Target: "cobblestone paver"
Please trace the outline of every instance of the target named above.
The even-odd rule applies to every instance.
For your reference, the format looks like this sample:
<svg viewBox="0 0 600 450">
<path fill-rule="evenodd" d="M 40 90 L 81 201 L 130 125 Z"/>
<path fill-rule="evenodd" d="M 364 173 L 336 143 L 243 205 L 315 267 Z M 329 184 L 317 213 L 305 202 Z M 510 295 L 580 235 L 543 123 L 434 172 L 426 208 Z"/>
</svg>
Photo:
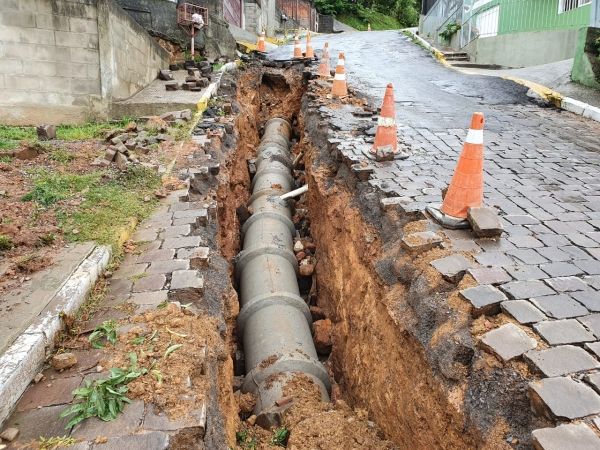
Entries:
<svg viewBox="0 0 600 450">
<path fill-rule="evenodd" d="M 443 230 L 455 253 L 431 263 L 447 281 L 456 282 L 466 270 L 484 289 L 463 291 L 463 298 L 472 303 L 474 314 L 493 315 L 501 311 L 514 319 L 523 329 L 535 334 L 545 350 L 530 352 L 526 361 L 543 376 L 562 376 L 532 388 L 543 407 L 533 408 L 537 414 L 558 409 L 553 416 L 570 419 L 586 417 L 591 427 L 593 415 L 600 412 L 597 395 L 592 388 L 594 377 L 581 378 L 583 373 L 597 372 L 600 347 L 600 291 L 600 124 L 569 113 L 514 100 L 492 99 L 487 91 L 462 93 L 478 81 L 464 82 L 466 78 L 421 59 L 406 41 L 394 39 L 396 58 L 402 66 L 399 75 L 374 62 L 369 69 L 376 81 L 366 79 L 364 71 L 347 63 L 350 81 L 353 75 L 368 84 L 367 92 L 373 92 L 377 84 L 392 81 L 397 86 L 396 109 L 399 139 L 411 149 L 409 159 L 378 163 L 365 159 L 361 151 L 370 145 L 372 138 L 344 133 L 349 121 L 354 121 L 354 129 L 365 130 L 372 125 L 371 118 L 352 118 L 351 106 L 341 107 L 330 117 L 337 132 L 331 134 L 330 145 L 355 173 L 370 172 L 369 184 L 384 195 L 381 208 L 395 207 L 410 218 L 423 219 L 426 205 L 441 203 L 441 193 L 452 177 L 472 112 L 482 110 L 487 121 L 484 133 L 484 203 L 498 212 L 504 232 L 499 239 L 478 238 L 469 230 Z M 539 448 L 551 449 L 571 435 L 574 443 L 591 443 L 589 448 L 598 448 L 598 441 L 583 428 L 562 427 L 539 430 L 533 435 Z M 513 351 L 503 338 L 496 339 L 497 329 L 488 333 L 484 346 L 506 360 L 516 357 L 528 349 Z M 450 94 L 433 99 L 424 86 L 429 81 Z M 469 266 L 457 256 L 469 252 L 476 262 Z M 408 72 L 422 74 L 422 78 L 407 81 Z M 384 81 L 380 73 L 394 77 Z M 506 295 L 506 300 L 496 293 L 496 289 Z"/>
</svg>

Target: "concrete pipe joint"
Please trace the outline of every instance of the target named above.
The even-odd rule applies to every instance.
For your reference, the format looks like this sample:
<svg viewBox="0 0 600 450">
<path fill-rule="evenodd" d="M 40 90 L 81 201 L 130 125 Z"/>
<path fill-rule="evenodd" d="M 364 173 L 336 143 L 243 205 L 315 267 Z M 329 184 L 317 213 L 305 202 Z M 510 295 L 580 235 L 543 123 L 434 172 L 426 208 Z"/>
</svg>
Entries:
<svg viewBox="0 0 600 450">
<path fill-rule="evenodd" d="M 328 400 L 330 384 L 326 369 L 318 360 L 310 329 L 311 315 L 308 307 L 300 295 L 297 279 L 297 263 L 293 250 L 293 238 L 295 231 L 290 208 L 279 196 L 293 190 L 292 164 L 290 149 L 291 126 L 286 120 L 275 118 L 267 122 L 262 140 L 257 152 L 257 170 L 252 183 L 252 195 L 249 201 L 253 214 L 242 226 L 243 249 L 236 259 L 236 274 L 240 288 L 241 310 L 238 319 L 238 331 L 243 340 L 247 373 L 242 390 L 257 393 L 258 399 L 254 413 L 258 414 L 274 406 L 276 401 L 282 397 L 282 389 L 295 373 L 301 373 L 311 378 L 320 389 L 324 400 Z"/>
</svg>

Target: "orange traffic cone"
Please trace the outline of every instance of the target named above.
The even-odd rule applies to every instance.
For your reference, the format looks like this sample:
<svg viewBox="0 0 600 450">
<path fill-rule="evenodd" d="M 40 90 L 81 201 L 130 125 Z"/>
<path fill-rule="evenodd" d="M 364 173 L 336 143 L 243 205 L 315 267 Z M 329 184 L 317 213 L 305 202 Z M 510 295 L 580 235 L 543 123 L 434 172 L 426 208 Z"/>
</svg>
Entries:
<svg viewBox="0 0 600 450">
<path fill-rule="evenodd" d="M 263 30 L 260 35 L 259 37 L 257 47 L 258 45 L 258 51 L 263 53 L 266 52 L 265 35 L 265 31 Z"/>
<path fill-rule="evenodd" d="M 294 45 L 294 49 L 293 58 L 303 58 L 303 56 L 298 35 L 295 35 Z"/>
<path fill-rule="evenodd" d="M 330 77 L 329 56 L 328 43 L 326 42 L 325 41 L 322 57 L 320 61 L 318 74 L 320 77 L 324 77 L 328 78 Z"/>
<path fill-rule="evenodd" d="M 386 88 L 380 115 L 378 119 L 378 123 L 374 143 L 370 151 L 372 157 L 379 161 L 389 160 L 393 160 L 398 152 L 397 130 L 395 116 L 395 110 L 393 86 L 390 82 Z"/>
<path fill-rule="evenodd" d="M 339 55 L 332 87 L 331 93 L 332 97 L 343 97 L 348 95 L 347 88 L 345 71 L 344 66 L 345 66 L 344 53 L 340 51 Z"/>
<path fill-rule="evenodd" d="M 484 117 L 483 113 L 477 112 L 472 115 L 471 125 L 455 170 L 441 207 L 428 206 L 427 211 L 441 224 L 449 228 L 469 228 L 467 218 L 468 209 L 472 207 L 481 207 L 483 202 L 483 139 Z"/>
<path fill-rule="evenodd" d="M 306 47 L 305 58 L 308 58 L 313 59 L 314 57 L 314 51 L 312 46 L 311 45 L 311 39 L 310 32 L 308 32 L 306 38 Z"/>
</svg>

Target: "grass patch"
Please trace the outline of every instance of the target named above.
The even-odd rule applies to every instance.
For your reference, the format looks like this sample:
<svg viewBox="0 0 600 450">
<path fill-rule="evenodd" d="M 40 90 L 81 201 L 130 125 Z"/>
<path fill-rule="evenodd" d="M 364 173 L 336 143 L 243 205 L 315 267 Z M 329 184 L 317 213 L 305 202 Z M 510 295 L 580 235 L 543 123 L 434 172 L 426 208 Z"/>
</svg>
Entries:
<svg viewBox="0 0 600 450">
<path fill-rule="evenodd" d="M 383 30 L 398 29 L 402 28 L 402 24 L 394 17 L 386 15 L 374 10 L 365 9 L 355 13 L 349 13 L 345 12 L 336 16 L 337 20 L 358 30 L 366 31 L 368 27 L 369 22 L 372 30 Z"/>
<path fill-rule="evenodd" d="M 38 203 L 43 206 L 47 207 L 73 196 L 74 195 L 88 189 L 97 184 L 102 176 L 102 172 L 95 172 L 83 175 L 57 173 L 42 169 L 34 173 L 34 189 L 23 197 L 23 201 L 33 201 Z"/>
<path fill-rule="evenodd" d="M 75 156 L 71 153 L 63 149 L 59 148 L 59 149 L 52 151 L 49 157 L 52 160 L 60 164 L 65 165 L 71 162 L 75 159 Z"/>
<path fill-rule="evenodd" d="M 149 216 L 157 201 L 151 193 L 160 186 L 160 178 L 154 171 L 141 167 L 132 167 L 125 173 L 117 173 L 110 171 L 96 171 L 82 175 L 76 174 L 51 172 L 46 170 L 38 170 L 33 174 L 34 184 L 33 190 L 23 197 L 23 201 L 33 201 L 46 208 L 55 207 L 59 223 L 69 241 L 84 241 L 93 240 L 99 243 L 113 245 L 116 254 L 120 251 L 118 247 L 119 233 L 134 219 L 140 221 Z M 79 195 L 83 197 L 82 202 L 72 210 L 67 210 L 57 203 Z M 143 201 L 146 196 L 150 197 L 151 201 Z"/>
<path fill-rule="evenodd" d="M 13 243 L 11 238 L 8 236 L 1 234 L 0 235 L 0 252 L 4 251 L 9 250 L 13 247 Z"/>
<path fill-rule="evenodd" d="M 93 240 L 100 243 L 113 245 L 115 252 L 119 250 L 117 246 L 119 237 L 118 233 L 129 224 L 132 218 L 141 221 L 150 215 L 157 201 L 152 194 L 153 190 L 160 186 L 160 178 L 154 171 L 140 167 L 134 167 L 115 179 L 92 186 L 85 196 L 85 200 L 73 214 L 60 221 L 68 240 L 79 241 Z M 144 197 L 149 196 L 152 200 L 145 202 Z M 73 233 L 74 229 L 78 229 L 78 233 Z"/>
<path fill-rule="evenodd" d="M 8 163 L 12 162 L 13 158 L 11 155 L 4 155 L 0 154 L 0 163 Z"/>
<path fill-rule="evenodd" d="M 0 150 L 10 150 L 16 148 L 22 140 L 27 140 L 36 139 L 36 132 L 34 127 L 22 127 L 8 126 L 0 125 Z"/>
<path fill-rule="evenodd" d="M 40 437 L 37 443 L 39 447 L 39 450 L 56 450 L 61 448 L 70 447 L 76 443 L 75 439 L 66 435 L 64 436 L 57 436 L 45 438 L 46 437 Z"/>
</svg>

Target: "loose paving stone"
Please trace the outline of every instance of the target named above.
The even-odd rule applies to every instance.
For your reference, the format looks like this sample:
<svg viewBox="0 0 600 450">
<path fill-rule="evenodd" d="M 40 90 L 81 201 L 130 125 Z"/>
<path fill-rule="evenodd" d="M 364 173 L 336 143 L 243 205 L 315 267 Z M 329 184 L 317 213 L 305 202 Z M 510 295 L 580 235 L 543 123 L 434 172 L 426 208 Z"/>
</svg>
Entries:
<svg viewBox="0 0 600 450">
<path fill-rule="evenodd" d="M 154 431 L 150 432 L 128 436 L 123 436 L 110 438 L 105 444 L 93 444 L 90 450 L 160 450 L 164 450 L 168 449 L 170 440 L 168 434 L 160 431 Z"/>
<path fill-rule="evenodd" d="M 584 276 L 583 279 L 586 283 L 594 289 L 599 290 L 600 290 L 600 275 L 594 275 L 590 276 Z"/>
<path fill-rule="evenodd" d="M 560 320 L 539 322 L 533 326 L 545 341 L 546 340 L 550 345 L 571 344 L 590 342 L 595 340 L 593 334 L 588 331 L 575 319 L 564 319 Z"/>
<path fill-rule="evenodd" d="M 76 375 L 70 377 L 60 378 L 53 380 L 45 380 L 39 383 L 31 385 L 25 392 L 19 401 L 16 408 L 17 411 L 24 411 L 35 408 L 66 404 L 71 402 L 73 398 L 72 391 L 80 386 L 82 376 Z"/>
<path fill-rule="evenodd" d="M 451 249 L 455 252 L 463 252 L 476 253 L 481 252 L 481 248 L 475 242 L 471 240 L 459 239 L 450 239 Z"/>
<path fill-rule="evenodd" d="M 600 314 L 591 314 L 577 319 L 595 335 L 600 338 Z"/>
<path fill-rule="evenodd" d="M 570 294 L 573 298 L 585 306 L 589 310 L 593 312 L 600 311 L 600 292 L 593 290 L 582 290 L 584 291 L 574 292 Z"/>
<path fill-rule="evenodd" d="M 594 392 L 594 390 L 582 382 L 575 381 L 569 377 L 557 377 L 555 378 L 547 378 L 529 383 L 529 390 L 532 407 L 538 416 L 545 416 L 551 419 L 555 418 L 562 419 L 576 419 L 599 413 L 600 411 L 600 396 Z"/>
<path fill-rule="evenodd" d="M 116 279 L 112 278 L 108 280 L 108 285 L 107 290 L 105 296 L 105 303 L 111 303 L 114 301 L 118 302 L 126 300 L 129 298 L 133 284 L 133 281 L 128 279 Z"/>
<path fill-rule="evenodd" d="M 592 260 L 582 260 L 574 261 L 573 263 L 584 272 L 588 275 L 600 275 L 600 261 L 596 259 Z"/>
<path fill-rule="evenodd" d="M 592 343 L 587 343 L 585 344 L 585 348 L 592 352 L 594 354 L 598 357 L 600 357 L 600 342 L 590 342 Z"/>
<path fill-rule="evenodd" d="M 472 316 L 477 317 L 483 314 L 488 315 L 493 315 L 500 312 L 500 303 L 506 299 L 506 296 L 498 289 L 490 285 L 481 285 L 474 287 L 465 289 L 460 291 L 460 295 L 466 300 L 470 302 L 472 306 Z"/>
<path fill-rule="evenodd" d="M 586 351 L 579 347 L 571 345 L 563 345 L 542 350 L 534 351 L 530 351 L 525 354 L 525 359 L 529 361 L 547 377 L 552 377 L 565 375 L 588 370 L 600 368 L 600 363 Z"/>
<path fill-rule="evenodd" d="M 191 210 L 177 211 L 173 213 L 173 219 L 193 218 L 195 219 L 201 217 L 207 217 L 208 214 L 207 209 L 193 209 Z"/>
<path fill-rule="evenodd" d="M 175 431 L 187 428 L 194 428 L 201 431 L 199 433 L 202 438 L 206 425 L 206 405 L 203 404 L 201 407 L 188 413 L 184 416 L 175 420 L 170 419 L 164 412 L 160 412 L 154 405 L 148 404 L 146 407 L 146 412 L 143 421 L 142 428 L 146 430 L 157 431 Z"/>
<path fill-rule="evenodd" d="M 550 317 L 558 319 L 563 319 L 581 316 L 588 314 L 588 312 L 586 308 L 566 294 L 560 294 L 541 297 L 534 297 L 530 299 L 532 303 Z"/>
<path fill-rule="evenodd" d="M 4 427 L 15 427 L 19 429 L 19 442 L 26 442 L 37 441 L 40 436 L 62 436 L 66 434 L 65 429 L 70 419 L 65 417 L 60 417 L 60 415 L 65 409 L 65 405 L 58 405 L 38 408 L 15 413 L 4 423 Z"/>
<path fill-rule="evenodd" d="M 202 289 L 204 284 L 203 278 L 197 270 L 179 270 L 172 273 L 171 288 L 172 290 L 181 289 Z"/>
<path fill-rule="evenodd" d="M 515 258 L 520 262 L 527 265 L 533 265 L 547 263 L 548 259 L 544 257 L 539 253 L 535 250 L 531 249 L 515 249 L 513 250 L 507 250 L 507 254 L 508 253 Z"/>
<path fill-rule="evenodd" d="M 505 269 L 510 275 L 513 278 L 520 281 L 533 280 L 539 280 L 547 278 L 547 274 L 540 269 L 536 266 L 532 265 L 521 265 L 517 266 L 513 266 L 505 267 Z"/>
<path fill-rule="evenodd" d="M 113 279 L 131 279 L 145 272 L 146 268 L 148 267 L 148 263 L 138 263 L 131 265 L 124 265 L 120 266 L 118 270 L 113 274 Z"/>
<path fill-rule="evenodd" d="M 508 221 L 514 225 L 530 225 L 539 224 L 540 222 L 538 219 L 529 215 L 507 215 L 503 217 L 503 218 Z"/>
<path fill-rule="evenodd" d="M 478 207 L 474 208 L 468 208 L 467 213 L 467 218 L 472 227 L 475 236 L 482 237 L 493 237 L 500 236 L 503 231 L 503 227 L 497 212 L 494 208 L 484 207 Z"/>
<path fill-rule="evenodd" d="M 577 275 L 581 275 L 583 271 L 573 264 L 566 262 L 554 262 L 552 263 L 539 265 L 541 266 L 539 267 L 551 277 L 563 277 Z"/>
<path fill-rule="evenodd" d="M 157 291 L 162 289 L 166 281 L 166 278 L 164 274 L 151 274 L 143 277 L 134 281 L 134 285 L 132 291 L 133 292 Z"/>
<path fill-rule="evenodd" d="M 210 251 L 209 247 L 199 247 L 193 251 L 193 253 L 189 256 L 191 268 L 197 269 L 202 268 L 208 267 L 210 262 Z"/>
<path fill-rule="evenodd" d="M 480 284 L 484 284 L 495 285 L 504 283 L 508 282 L 512 280 L 511 276 L 502 268 L 496 267 L 488 268 L 484 267 L 470 268 L 467 272 Z"/>
<path fill-rule="evenodd" d="M 146 272 L 150 274 L 157 273 L 171 273 L 177 270 L 185 270 L 189 268 L 189 261 L 182 259 L 172 259 L 174 260 L 152 262 L 148 268 Z"/>
<path fill-rule="evenodd" d="M 133 293 L 129 301 L 134 304 L 139 305 L 146 305 L 157 306 L 162 303 L 168 300 L 168 290 L 161 290 L 157 291 L 150 291 L 137 293 Z"/>
<path fill-rule="evenodd" d="M 462 278 L 468 269 L 474 265 L 467 259 L 461 255 L 454 254 L 449 256 L 435 260 L 430 263 L 442 276 L 445 280 L 454 283 L 458 283 Z"/>
<path fill-rule="evenodd" d="M 196 247 L 200 246 L 201 242 L 201 238 L 198 236 L 188 236 L 186 237 L 168 238 L 163 241 L 162 248 L 165 249 L 176 249 L 181 248 Z"/>
<path fill-rule="evenodd" d="M 567 277 L 548 278 L 544 281 L 557 292 L 567 292 L 582 291 L 587 289 L 587 285 L 584 281 L 579 278 L 572 276 Z"/>
<path fill-rule="evenodd" d="M 175 256 L 175 249 L 166 249 L 154 250 L 142 253 L 138 258 L 138 262 L 143 263 L 149 263 L 157 261 L 172 260 Z"/>
<path fill-rule="evenodd" d="M 483 335 L 480 342 L 484 348 L 496 354 L 504 361 L 508 361 L 530 350 L 534 349 L 537 345 L 536 340 L 530 337 L 520 328 L 512 323 L 508 323 L 494 330 L 488 332 Z"/>
<path fill-rule="evenodd" d="M 108 422 L 103 421 L 95 417 L 90 418 L 76 425 L 72 431 L 71 436 L 77 439 L 92 440 L 99 436 L 104 436 L 109 438 L 122 436 L 135 433 L 138 429 L 141 423 L 144 411 L 144 402 L 139 400 L 134 400 L 126 405 L 122 413 L 118 415 L 116 419 Z"/>
<path fill-rule="evenodd" d="M 538 296 L 543 296 L 555 294 L 555 292 L 551 288 L 541 281 L 535 280 L 530 280 L 528 281 L 515 281 L 500 285 L 500 289 L 504 291 L 508 296 L 514 299 L 525 299 Z"/>
<path fill-rule="evenodd" d="M 190 234 L 191 230 L 191 224 L 185 224 L 183 225 L 173 226 L 165 228 L 162 234 L 162 237 L 166 238 L 179 237 L 186 236 Z"/>
<path fill-rule="evenodd" d="M 530 324 L 546 320 L 547 317 L 527 300 L 511 300 L 500 303 L 501 309 L 516 319 L 520 324 Z"/>
<path fill-rule="evenodd" d="M 131 240 L 135 243 L 153 241 L 157 238 L 158 232 L 154 227 L 150 229 L 140 229 L 135 232 Z"/>
<path fill-rule="evenodd" d="M 533 443 L 536 450 L 600 450 L 600 437 L 588 426 L 584 423 L 578 423 L 576 424 L 566 424 L 560 425 L 554 428 L 545 428 L 532 431 Z"/>
<path fill-rule="evenodd" d="M 571 259 L 571 255 L 557 247 L 546 247 L 542 248 L 539 248 L 535 250 L 545 258 L 553 262 L 568 261 Z M 540 236 L 537 237 L 543 240 Z"/>
<path fill-rule="evenodd" d="M 600 393 L 600 372 L 588 374 L 584 377 L 584 381 L 588 383 L 597 393 Z M 600 418 L 599 416 L 598 421 L 600 424 Z"/>
<path fill-rule="evenodd" d="M 474 256 L 477 262 L 484 266 L 501 267 L 505 267 L 509 266 L 514 265 L 514 261 L 504 253 L 495 251 L 485 251 Z"/>
<path fill-rule="evenodd" d="M 422 232 L 416 232 L 404 236 L 401 243 L 405 249 L 412 253 L 421 253 L 440 246 L 443 241 L 441 236 L 432 231 L 424 231 Z"/>
</svg>

